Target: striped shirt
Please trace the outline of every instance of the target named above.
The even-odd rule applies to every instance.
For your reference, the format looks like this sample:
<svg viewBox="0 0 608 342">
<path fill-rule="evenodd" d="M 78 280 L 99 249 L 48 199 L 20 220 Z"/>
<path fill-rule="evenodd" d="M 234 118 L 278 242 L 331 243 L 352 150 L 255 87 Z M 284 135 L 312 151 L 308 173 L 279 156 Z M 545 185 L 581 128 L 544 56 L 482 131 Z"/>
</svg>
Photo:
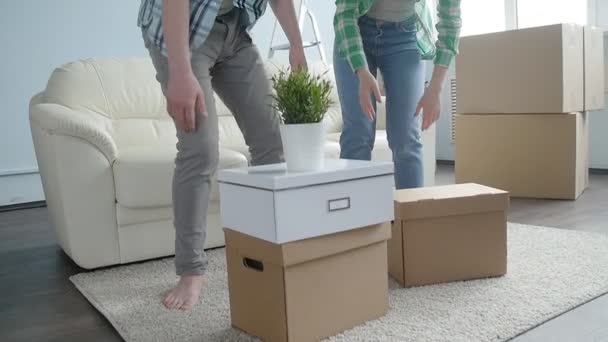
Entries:
<svg viewBox="0 0 608 342">
<path fill-rule="evenodd" d="M 433 15 L 430 8 L 427 4 L 427 0 L 417 0 L 415 7 L 415 14 L 417 18 L 417 43 L 423 59 L 427 60 L 434 59 L 435 64 L 447 67 L 458 52 L 458 47 L 461 24 L 460 0 L 438 0 L 438 16 L 439 20 L 436 26 L 438 34 L 436 39 L 433 27 Z M 354 71 L 367 66 L 361 37 L 358 26 L 358 19 L 370 10 L 375 0 L 336 0 L 336 13 L 334 17 L 335 39 L 341 56 L 347 59 Z"/>
<path fill-rule="evenodd" d="M 214 24 L 215 20 L 222 5 L 222 0 L 190 0 L 190 22 L 189 29 L 190 45 L 191 49 L 195 49 L 203 44 L 206 40 Z M 163 34 L 162 23 L 162 0 L 141 0 L 141 3 L 138 18 L 138 26 L 141 27 L 144 38 L 160 49 L 162 54 L 166 56 L 167 52 Z M 233 0 L 234 7 L 239 8 L 246 11 L 248 20 L 248 29 L 251 29 L 257 21 L 264 13 L 267 6 L 268 0 Z"/>
</svg>

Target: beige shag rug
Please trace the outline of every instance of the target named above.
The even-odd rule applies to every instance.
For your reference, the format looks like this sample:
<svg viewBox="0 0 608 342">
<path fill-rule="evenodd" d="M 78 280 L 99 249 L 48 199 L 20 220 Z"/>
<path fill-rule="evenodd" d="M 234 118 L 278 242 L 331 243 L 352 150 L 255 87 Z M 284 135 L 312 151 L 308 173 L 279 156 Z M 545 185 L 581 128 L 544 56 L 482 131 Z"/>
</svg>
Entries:
<svg viewBox="0 0 608 342">
<path fill-rule="evenodd" d="M 435 285 L 409 289 L 399 289 L 391 280 L 389 313 L 383 318 L 363 324 L 338 336 L 332 337 L 328 341 L 502 341 L 507 340 L 581 304 L 608 292 L 608 236 L 548 228 L 510 224 L 508 232 L 508 275 L 500 278 Z M 210 251 L 209 283 L 197 308 L 189 313 L 167 311 L 161 304 L 162 297 L 175 282 L 172 258 L 75 275 L 70 279 L 82 293 L 111 323 L 126 341 L 256 341 L 245 334 L 230 327 L 229 304 L 224 249 Z"/>
</svg>

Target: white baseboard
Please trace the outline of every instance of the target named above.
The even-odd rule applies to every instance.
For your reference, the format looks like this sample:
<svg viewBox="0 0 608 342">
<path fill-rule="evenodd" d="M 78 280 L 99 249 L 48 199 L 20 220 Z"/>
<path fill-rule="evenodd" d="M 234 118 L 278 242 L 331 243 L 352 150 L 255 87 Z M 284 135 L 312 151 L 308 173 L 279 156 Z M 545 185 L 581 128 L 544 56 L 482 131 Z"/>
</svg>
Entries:
<svg viewBox="0 0 608 342">
<path fill-rule="evenodd" d="M 16 174 L 0 175 L 0 182 L 0 206 L 4 206 L 41 201 L 45 200 L 39 173 L 25 173 L 23 174 Z"/>
</svg>

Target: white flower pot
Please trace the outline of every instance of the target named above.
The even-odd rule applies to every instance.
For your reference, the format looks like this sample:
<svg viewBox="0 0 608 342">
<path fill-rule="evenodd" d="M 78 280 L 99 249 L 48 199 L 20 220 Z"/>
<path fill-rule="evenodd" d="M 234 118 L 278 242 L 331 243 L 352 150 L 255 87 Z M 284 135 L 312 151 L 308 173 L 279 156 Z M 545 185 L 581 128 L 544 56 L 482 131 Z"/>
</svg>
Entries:
<svg viewBox="0 0 608 342">
<path fill-rule="evenodd" d="M 280 128 L 282 143 L 288 171 L 299 172 L 315 171 L 323 168 L 324 153 L 325 129 L 324 122 L 319 123 L 305 124 L 282 124 Z"/>
</svg>

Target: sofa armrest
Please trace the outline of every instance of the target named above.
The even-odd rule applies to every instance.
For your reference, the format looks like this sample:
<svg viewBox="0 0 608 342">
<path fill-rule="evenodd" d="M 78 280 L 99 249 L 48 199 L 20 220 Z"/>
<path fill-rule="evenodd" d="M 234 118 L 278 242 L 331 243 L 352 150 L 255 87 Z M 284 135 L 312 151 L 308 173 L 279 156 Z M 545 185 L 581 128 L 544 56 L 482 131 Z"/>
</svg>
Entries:
<svg viewBox="0 0 608 342">
<path fill-rule="evenodd" d="M 55 104 L 44 103 L 40 104 L 33 104 L 30 108 L 30 122 L 50 134 L 57 135 L 63 135 L 83 139 L 97 148 L 108 160 L 111 164 L 118 157 L 118 153 L 116 145 L 110 133 L 111 129 L 111 120 L 95 113 L 80 112 L 61 105 Z"/>
<path fill-rule="evenodd" d="M 110 119 L 94 113 L 78 112 L 63 106 L 54 104 L 31 104 L 30 109 L 30 122 L 35 151 L 48 209 L 59 243 L 65 252 L 80 266 L 87 269 L 116 264 L 121 262 L 116 212 L 116 199 L 112 163 L 117 157 L 116 146 L 110 134 Z"/>
</svg>

